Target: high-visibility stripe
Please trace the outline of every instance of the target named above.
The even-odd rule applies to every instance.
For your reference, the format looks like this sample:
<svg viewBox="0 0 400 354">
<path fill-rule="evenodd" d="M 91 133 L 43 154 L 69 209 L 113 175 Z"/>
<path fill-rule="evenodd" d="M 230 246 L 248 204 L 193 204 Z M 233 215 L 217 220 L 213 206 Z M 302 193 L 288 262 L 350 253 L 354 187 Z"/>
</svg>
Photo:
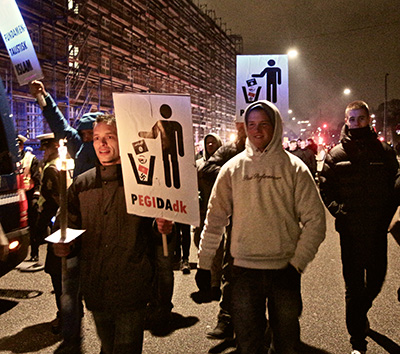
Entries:
<svg viewBox="0 0 400 354">
<path fill-rule="evenodd" d="M 20 201 L 19 198 L 19 194 L 17 193 L 14 193 L 10 194 L 0 195 L 0 206 L 6 205 L 14 203 L 18 203 Z"/>
</svg>

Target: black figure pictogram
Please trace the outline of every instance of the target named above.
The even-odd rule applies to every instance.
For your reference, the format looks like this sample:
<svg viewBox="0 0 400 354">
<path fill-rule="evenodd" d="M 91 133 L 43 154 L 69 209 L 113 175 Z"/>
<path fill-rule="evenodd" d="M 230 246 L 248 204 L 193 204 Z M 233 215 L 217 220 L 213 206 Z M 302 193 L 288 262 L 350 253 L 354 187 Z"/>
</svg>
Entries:
<svg viewBox="0 0 400 354">
<path fill-rule="evenodd" d="M 267 67 L 259 74 L 253 74 L 252 77 L 262 77 L 266 74 L 266 82 L 267 100 L 273 103 L 277 103 L 277 85 L 281 85 L 281 69 L 273 66 L 277 63 L 272 59 L 271 58 L 268 62 L 269 67 Z M 271 98 L 271 92 L 272 94 L 272 101 Z"/>
<path fill-rule="evenodd" d="M 175 121 L 158 120 L 149 132 L 143 131 L 139 132 L 139 137 L 150 139 L 156 139 L 159 133 L 161 138 L 163 161 L 164 167 L 165 183 L 167 187 L 171 187 L 171 164 L 172 166 L 173 184 L 176 189 L 180 189 L 180 179 L 178 157 L 178 152 L 180 157 L 184 157 L 184 148 L 182 127 L 179 122 Z M 170 106 L 164 103 L 160 108 L 160 113 L 163 118 L 168 119 L 172 116 L 172 111 Z"/>
</svg>

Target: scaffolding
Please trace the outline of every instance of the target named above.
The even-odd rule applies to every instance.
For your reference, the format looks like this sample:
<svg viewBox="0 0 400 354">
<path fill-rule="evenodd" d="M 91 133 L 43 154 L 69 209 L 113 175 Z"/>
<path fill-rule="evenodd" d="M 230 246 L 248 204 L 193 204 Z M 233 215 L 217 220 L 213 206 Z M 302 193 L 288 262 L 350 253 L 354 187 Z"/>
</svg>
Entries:
<svg viewBox="0 0 400 354">
<path fill-rule="evenodd" d="M 230 34 L 222 20 L 206 7 L 200 7 L 190 0 L 16 0 L 31 34 L 45 77 L 43 81 L 47 89 L 55 99 L 64 114 L 72 124 L 84 113 L 94 110 L 113 111 L 112 92 L 190 93 L 191 98 L 194 136 L 198 142 L 209 132 L 216 132 L 225 141 L 234 130 L 236 54 L 240 54 L 242 43 L 241 36 Z M 11 73 L 11 67 L 3 42 L 0 48 L 0 74 L 6 82 L 18 129 L 22 134 L 26 115 L 26 103 L 32 103 L 33 99 L 29 96 L 27 87 L 19 87 Z"/>
</svg>

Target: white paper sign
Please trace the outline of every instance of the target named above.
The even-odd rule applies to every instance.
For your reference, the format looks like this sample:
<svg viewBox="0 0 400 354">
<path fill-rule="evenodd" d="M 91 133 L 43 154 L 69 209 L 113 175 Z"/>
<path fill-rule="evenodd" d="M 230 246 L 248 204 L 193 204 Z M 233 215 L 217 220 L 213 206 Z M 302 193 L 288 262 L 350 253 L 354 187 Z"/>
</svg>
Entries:
<svg viewBox="0 0 400 354">
<path fill-rule="evenodd" d="M 15 74 L 20 85 L 28 84 L 30 81 L 43 78 L 42 71 L 26 26 L 15 0 L 0 0 L 0 31 L 13 65 Z"/>
<path fill-rule="evenodd" d="M 190 96 L 184 95 L 113 93 L 114 104 L 116 117 L 127 208 L 128 213 L 151 217 L 160 217 L 182 223 L 199 226 L 199 208 L 197 176 L 194 154 L 194 147 Z"/>
<path fill-rule="evenodd" d="M 249 104 L 258 100 L 267 100 L 275 104 L 281 113 L 282 117 L 286 118 L 289 107 L 288 68 L 288 59 L 287 55 L 237 55 L 237 76 L 236 99 L 236 113 L 237 117 L 243 116 L 244 111 Z"/>
</svg>

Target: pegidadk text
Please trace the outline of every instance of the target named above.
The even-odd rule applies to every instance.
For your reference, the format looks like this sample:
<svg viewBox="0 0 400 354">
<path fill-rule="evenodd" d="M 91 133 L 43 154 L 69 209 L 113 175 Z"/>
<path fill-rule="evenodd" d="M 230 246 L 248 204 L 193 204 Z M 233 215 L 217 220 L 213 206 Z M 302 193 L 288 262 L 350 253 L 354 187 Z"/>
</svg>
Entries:
<svg viewBox="0 0 400 354">
<path fill-rule="evenodd" d="M 131 194 L 132 203 L 133 205 L 137 204 L 140 206 L 144 206 L 150 208 L 164 209 L 184 214 L 187 214 L 186 207 L 187 207 L 182 201 L 178 200 L 172 202 L 168 199 L 163 199 L 159 197 L 150 196 L 146 195 L 141 195 Z"/>
</svg>

